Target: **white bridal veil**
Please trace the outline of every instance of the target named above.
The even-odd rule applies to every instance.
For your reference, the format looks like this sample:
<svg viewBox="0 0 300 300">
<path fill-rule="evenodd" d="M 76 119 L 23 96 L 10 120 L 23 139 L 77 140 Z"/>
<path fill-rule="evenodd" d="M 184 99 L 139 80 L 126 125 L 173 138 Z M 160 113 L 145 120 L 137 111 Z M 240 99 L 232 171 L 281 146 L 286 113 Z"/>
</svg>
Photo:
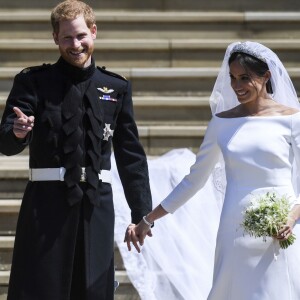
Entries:
<svg viewBox="0 0 300 300">
<path fill-rule="evenodd" d="M 210 103 L 212 114 L 231 109 L 239 104 L 237 97 L 230 85 L 229 66 L 228 61 L 232 53 L 237 52 L 245 53 L 253 56 L 263 61 L 267 64 L 271 74 L 271 83 L 273 91 L 272 98 L 277 102 L 287 106 L 295 108 L 300 110 L 300 106 L 295 88 L 285 67 L 277 55 L 270 49 L 260 43 L 249 41 L 244 42 L 234 42 L 227 47 L 221 67 L 214 86 L 210 99 Z M 296 194 L 299 195 L 300 191 L 300 182 L 296 164 L 294 160 L 293 167 L 293 183 Z M 220 161 L 221 165 L 223 165 L 221 159 Z"/>
<path fill-rule="evenodd" d="M 141 255 L 134 250 L 128 252 L 124 239 L 125 230 L 130 222 L 130 212 L 124 196 L 122 188 L 115 165 L 113 165 L 113 188 L 116 216 L 115 239 L 121 252 L 128 275 L 143 300 L 159 300 L 163 299 L 178 300 L 206 300 L 212 283 L 215 241 L 217 231 L 219 215 L 222 204 L 222 196 L 215 188 L 212 176 L 208 181 L 204 189 L 198 192 L 192 199 L 173 214 L 165 217 L 156 222 L 152 231 L 153 237 L 147 237 Z M 176 149 L 158 158 L 148 160 L 151 190 L 153 199 L 153 207 L 157 206 L 174 188 L 189 171 L 189 167 L 195 162 L 195 154 L 187 149 Z"/>
<path fill-rule="evenodd" d="M 158 220 L 152 230 L 153 237 L 147 238 L 140 254 L 133 250 L 129 253 L 123 240 L 126 228 L 130 222 L 130 214 L 116 168 L 114 160 L 112 160 L 114 201 L 116 217 L 115 239 L 121 252 L 128 275 L 143 300 L 159 300 L 163 299 L 178 300 L 206 300 L 212 283 L 215 241 L 226 182 L 222 157 L 203 188 L 189 201 L 174 213 Z M 274 94 L 272 96 L 274 100 L 286 105 L 299 108 L 298 98 L 287 71 L 275 53 L 263 45 L 253 42 L 237 42 L 229 45 L 226 51 L 222 65 L 210 98 L 211 109 L 213 114 L 233 107 L 239 104 L 236 96 L 230 86 L 228 59 L 232 52 L 242 52 L 250 54 L 266 62 L 271 72 L 271 81 Z M 195 154 L 186 149 L 176 149 L 158 158 L 148 160 L 149 168 L 151 189 L 153 197 L 153 207 L 157 206 L 174 188 L 189 171 L 190 167 L 195 161 Z"/>
<path fill-rule="evenodd" d="M 296 91 L 288 74 L 287 71 L 278 57 L 274 52 L 260 43 L 247 41 L 245 42 L 237 42 L 233 43 L 228 46 L 218 75 L 210 98 L 211 109 L 213 114 L 232 108 L 238 105 L 239 103 L 235 93 L 232 89 L 230 83 L 228 59 L 233 52 L 240 52 L 249 54 L 267 63 L 268 66 L 271 73 L 271 82 L 273 90 L 272 98 L 277 102 L 290 107 L 300 108 Z"/>
</svg>

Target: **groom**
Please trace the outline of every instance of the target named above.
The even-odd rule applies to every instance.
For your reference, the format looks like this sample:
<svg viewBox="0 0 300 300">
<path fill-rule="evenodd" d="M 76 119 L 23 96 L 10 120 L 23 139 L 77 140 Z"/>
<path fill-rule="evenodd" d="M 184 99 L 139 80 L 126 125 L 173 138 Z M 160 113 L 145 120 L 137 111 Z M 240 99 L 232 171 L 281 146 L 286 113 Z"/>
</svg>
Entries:
<svg viewBox="0 0 300 300">
<path fill-rule="evenodd" d="M 22 151 L 29 144 L 29 158 L 30 176 L 23 198 L 18 221 L 8 295 L 8 300 L 51 300 L 55 299 L 68 300 L 112 300 L 114 291 L 114 212 L 110 172 L 111 166 L 110 160 L 112 145 L 114 150 L 116 161 L 126 198 L 131 210 L 132 223 L 137 224 L 151 209 L 152 205 L 146 156 L 139 140 L 137 128 L 133 115 L 133 108 L 130 82 L 118 75 L 96 66 L 92 55 L 97 32 L 93 9 L 83 2 L 68 0 L 58 4 L 53 10 L 51 16 L 54 42 L 59 47 L 60 57 L 56 63 L 29 68 L 16 75 L 3 115 L 0 130 L 0 152 L 6 155 L 14 155 Z"/>
</svg>

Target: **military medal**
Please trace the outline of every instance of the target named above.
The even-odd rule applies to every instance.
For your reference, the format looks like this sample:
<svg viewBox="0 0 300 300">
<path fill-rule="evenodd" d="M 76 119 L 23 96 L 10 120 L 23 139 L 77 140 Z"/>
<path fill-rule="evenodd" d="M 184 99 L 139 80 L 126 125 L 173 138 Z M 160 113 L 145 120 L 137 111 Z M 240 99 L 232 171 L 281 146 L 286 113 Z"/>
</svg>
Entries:
<svg viewBox="0 0 300 300">
<path fill-rule="evenodd" d="M 109 97 L 111 96 L 109 95 L 102 95 L 104 96 L 100 96 L 99 99 L 107 101 L 117 102 L 117 99 Z"/>
<path fill-rule="evenodd" d="M 103 134 L 103 140 L 104 140 L 108 141 L 110 136 L 112 137 L 113 135 L 114 130 L 113 130 L 110 128 L 111 124 L 106 124 L 105 122 L 105 126 Z"/>
</svg>

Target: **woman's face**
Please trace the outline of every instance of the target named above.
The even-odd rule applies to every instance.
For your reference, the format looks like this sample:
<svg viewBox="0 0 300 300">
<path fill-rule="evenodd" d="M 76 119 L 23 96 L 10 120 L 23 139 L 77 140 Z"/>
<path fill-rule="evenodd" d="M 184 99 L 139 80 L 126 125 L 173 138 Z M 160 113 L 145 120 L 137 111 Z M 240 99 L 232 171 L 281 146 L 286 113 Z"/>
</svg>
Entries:
<svg viewBox="0 0 300 300">
<path fill-rule="evenodd" d="M 269 74 L 268 72 L 262 77 L 260 77 L 254 73 L 250 72 L 246 72 L 244 68 L 239 62 L 238 60 L 235 60 L 229 65 L 230 71 L 231 86 L 237 96 L 238 100 L 241 104 L 250 102 L 255 101 L 260 97 L 266 97 L 267 95 L 266 87 L 266 83 L 269 78 Z"/>
</svg>

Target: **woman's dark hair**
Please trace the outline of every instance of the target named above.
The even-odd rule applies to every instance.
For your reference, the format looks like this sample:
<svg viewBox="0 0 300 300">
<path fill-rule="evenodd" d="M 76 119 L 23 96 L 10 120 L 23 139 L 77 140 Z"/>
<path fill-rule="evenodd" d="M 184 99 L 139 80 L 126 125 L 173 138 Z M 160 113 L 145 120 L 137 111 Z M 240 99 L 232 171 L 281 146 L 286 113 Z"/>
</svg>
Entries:
<svg viewBox="0 0 300 300">
<path fill-rule="evenodd" d="M 249 71 L 255 74 L 260 77 L 264 76 L 265 74 L 269 69 L 268 65 L 264 62 L 257 58 L 251 55 L 241 52 L 235 52 L 231 54 L 231 55 L 228 62 L 229 66 L 233 61 L 237 60 L 245 70 L 249 73 Z M 266 89 L 269 94 L 273 93 L 272 85 L 271 84 L 271 80 L 267 80 L 269 81 L 266 84 Z"/>
</svg>

